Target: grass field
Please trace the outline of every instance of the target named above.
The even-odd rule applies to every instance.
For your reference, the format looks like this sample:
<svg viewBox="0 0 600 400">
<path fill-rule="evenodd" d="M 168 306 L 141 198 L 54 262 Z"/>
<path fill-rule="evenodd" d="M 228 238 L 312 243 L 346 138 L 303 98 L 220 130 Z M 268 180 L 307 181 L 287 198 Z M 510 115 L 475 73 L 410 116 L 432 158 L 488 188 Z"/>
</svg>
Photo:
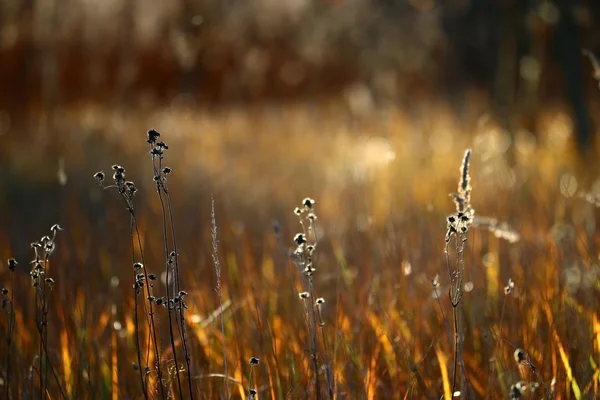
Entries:
<svg viewBox="0 0 600 400">
<path fill-rule="evenodd" d="M 5 149 L 0 240 L 0 285 L 3 289 L 0 322 L 0 397 L 10 399 L 192 399 L 306 399 L 441 399 L 460 391 L 460 398 L 591 399 L 600 397 L 600 273 L 598 222 L 600 198 L 597 162 L 585 162 L 575 153 L 570 118 L 558 108 L 536 117 L 538 132 L 505 132 L 495 119 L 475 113 L 458 121 L 453 112 L 441 106 L 415 117 L 392 107 L 357 117 L 348 117 L 334 105 L 296 106 L 267 109 L 116 111 L 91 107 L 63 111 L 40 123 L 36 134 L 10 137 Z M 145 134 L 154 127 L 161 137 Z"/>
</svg>

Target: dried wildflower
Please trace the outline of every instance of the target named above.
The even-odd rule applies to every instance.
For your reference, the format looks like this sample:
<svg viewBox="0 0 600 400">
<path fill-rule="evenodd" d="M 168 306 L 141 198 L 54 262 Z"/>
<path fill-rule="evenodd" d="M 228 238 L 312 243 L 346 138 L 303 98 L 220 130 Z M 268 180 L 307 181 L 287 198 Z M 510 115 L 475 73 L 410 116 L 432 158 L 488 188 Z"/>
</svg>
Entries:
<svg viewBox="0 0 600 400">
<path fill-rule="evenodd" d="M 164 142 L 160 141 L 156 143 L 156 145 L 158 148 L 165 149 L 165 150 L 169 148 L 168 147 Z"/>
<path fill-rule="evenodd" d="M 54 279 L 50 278 L 46 278 L 45 281 L 46 283 L 51 285 L 55 283 Z"/>
<path fill-rule="evenodd" d="M 136 276 L 136 280 L 141 281 L 143 281 L 145 279 L 145 275 L 143 274 L 137 274 Z"/>
<path fill-rule="evenodd" d="M 9 270 L 14 272 L 16 269 L 16 265 L 17 267 L 18 263 L 14 258 L 10 258 L 8 261 L 8 264 Z"/>
<path fill-rule="evenodd" d="M 316 214 L 312 213 L 309 213 L 307 217 L 309 220 L 313 222 L 317 220 L 317 218 Z"/>
<path fill-rule="evenodd" d="M 260 361 L 260 359 L 256 357 L 252 357 L 249 359 L 249 363 L 252 367 L 253 366 L 259 365 Z"/>
<path fill-rule="evenodd" d="M 162 173 L 166 175 L 171 173 L 172 171 L 173 170 L 169 167 L 165 167 L 164 169 L 163 167 Z"/>
<path fill-rule="evenodd" d="M 511 385 L 510 391 L 509 394 L 510 399 L 517 399 L 521 397 L 522 393 L 520 389 L 515 385 Z"/>
<path fill-rule="evenodd" d="M 186 291 L 182 290 L 179 292 L 179 296 L 183 298 L 183 297 L 188 295 L 188 293 Z"/>
<path fill-rule="evenodd" d="M 151 155 L 154 156 L 162 156 L 164 151 L 159 148 L 155 147 L 150 152 Z"/>
<path fill-rule="evenodd" d="M 147 131 L 147 142 L 150 144 L 154 144 L 159 137 L 160 137 L 160 133 L 153 129 L 151 129 Z"/>
<path fill-rule="evenodd" d="M 300 299 L 303 299 L 304 300 L 309 298 L 310 296 L 311 295 L 307 292 L 300 292 L 299 295 Z"/>
<path fill-rule="evenodd" d="M 44 249 L 45 251 L 48 255 L 52 253 L 53 252 L 55 248 L 55 244 L 53 241 L 49 241 L 44 245 Z"/>
<path fill-rule="evenodd" d="M 152 273 L 150 274 L 148 274 L 148 279 L 150 280 L 154 280 L 152 281 L 156 280 L 156 275 Z"/>
<path fill-rule="evenodd" d="M 305 198 L 302 202 L 303 206 L 307 209 L 312 209 L 315 203 L 315 201 L 311 198 Z"/>
<path fill-rule="evenodd" d="M 294 210 L 294 214 L 298 216 L 300 216 L 302 214 L 302 210 L 298 207 L 297 206 Z"/>
<path fill-rule="evenodd" d="M 105 179 L 105 173 L 102 171 L 100 171 L 94 174 L 94 178 L 100 183 L 102 183 Z"/>
<path fill-rule="evenodd" d="M 514 386 L 518 388 L 522 393 L 526 391 L 528 386 L 527 387 L 527 383 L 524 381 L 518 381 Z"/>
<path fill-rule="evenodd" d="M 137 262 L 133 264 L 134 271 L 135 270 L 141 269 L 143 268 L 143 264 L 139 262 Z"/>
<path fill-rule="evenodd" d="M 318 298 L 316 301 L 316 305 L 321 305 L 325 303 L 325 299 L 323 298 Z"/>
<path fill-rule="evenodd" d="M 250 399 L 255 399 L 257 394 L 257 391 L 254 389 L 250 389 L 249 391 L 249 395 Z"/>
<path fill-rule="evenodd" d="M 439 279 L 439 275 L 437 273 L 434 278 L 432 280 L 432 285 L 434 289 L 436 289 L 440 287 Z"/>
<path fill-rule="evenodd" d="M 127 181 L 124 183 L 128 190 L 132 192 L 133 193 L 137 192 L 137 189 L 135 185 L 132 181 Z"/>
<path fill-rule="evenodd" d="M 523 349 L 519 348 L 515 350 L 513 355 L 517 363 L 522 364 L 527 362 L 527 357 L 526 353 Z"/>
<path fill-rule="evenodd" d="M 505 286 L 504 291 L 506 295 L 510 294 L 514 288 L 515 286 L 515 284 L 513 280 L 509 278 L 507 286 Z"/>
<path fill-rule="evenodd" d="M 156 298 L 155 297 L 150 295 L 150 296 L 147 297 L 148 301 L 152 302 L 155 301 Z"/>
<path fill-rule="evenodd" d="M 52 225 L 52 226 L 50 230 L 53 232 L 61 231 L 64 229 L 62 228 L 57 224 L 56 224 Z"/>
<path fill-rule="evenodd" d="M 307 242 L 305 235 L 301 233 L 299 233 L 294 236 L 294 241 L 297 243 L 295 244 L 301 245 Z"/>
<path fill-rule="evenodd" d="M 157 175 L 153 177 L 153 181 L 156 182 L 160 182 L 161 180 L 161 176 Z"/>
</svg>

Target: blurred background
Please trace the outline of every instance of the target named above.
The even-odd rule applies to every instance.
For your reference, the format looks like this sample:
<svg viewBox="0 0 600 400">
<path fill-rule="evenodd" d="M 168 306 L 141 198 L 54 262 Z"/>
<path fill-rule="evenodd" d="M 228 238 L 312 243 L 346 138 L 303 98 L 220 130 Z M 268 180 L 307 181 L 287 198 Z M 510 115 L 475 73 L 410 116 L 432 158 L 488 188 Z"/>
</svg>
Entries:
<svg viewBox="0 0 600 400">
<path fill-rule="evenodd" d="M 547 382 L 557 375 L 558 392 L 567 392 L 568 380 L 556 372 L 557 357 L 551 340 L 566 338 L 574 375 L 591 388 L 599 372 L 587 364 L 593 349 L 589 334 L 597 324 L 598 241 L 596 229 L 600 191 L 597 167 L 600 91 L 592 61 L 581 50 L 600 55 L 600 1 L 589 0 L 1 0 L 0 13 L 0 284 L 11 277 L 3 261 L 13 256 L 20 262 L 15 287 L 28 283 L 29 244 L 58 222 L 62 227 L 52 261 L 59 311 L 51 313 L 71 336 L 88 328 L 91 360 L 66 333 L 61 348 L 76 355 L 74 366 L 91 365 L 90 377 L 104 376 L 109 391 L 111 379 L 103 360 L 105 349 L 117 343 L 110 320 L 128 321 L 129 338 L 132 331 L 130 220 L 118 194 L 98 186 L 92 175 L 103 169 L 109 182 L 113 164 L 122 165 L 139 190 L 134 202 L 148 270 L 156 272 L 164 265 L 161 207 L 156 196 L 146 131 L 155 128 L 168 145 L 164 163 L 174 170 L 168 179 L 191 323 L 203 327 L 194 331 L 194 371 L 221 372 L 220 329 L 213 323 L 218 302 L 212 256 L 210 206 L 214 195 L 223 269 L 224 298 L 233 306 L 227 324 L 232 368 L 240 378 L 250 356 L 259 356 L 270 369 L 259 376 L 277 377 L 281 393 L 299 388 L 294 364 L 305 358 L 305 345 L 298 335 L 304 324 L 296 287 L 282 283 L 282 271 L 294 272 L 287 254 L 300 225 L 292 210 L 308 195 L 317 201 L 319 252 L 317 287 L 331 305 L 325 316 L 358 352 L 354 370 L 346 367 L 350 354 L 336 353 L 348 393 L 359 391 L 367 363 L 388 382 L 377 389 L 381 398 L 389 398 L 412 379 L 412 367 L 381 358 L 392 353 L 392 342 L 372 348 L 387 332 L 404 347 L 396 357 L 419 360 L 433 388 L 441 388 L 430 345 L 444 336 L 430 282 L 436 274 L 446 277 L 443 250 L 447 216 L 455 210 L 448 193 L 455 191 L 464 150 L 471 147 L 472 203 L 478 217 L 496 221 L 521 240 L 516 244 L 498 240 L 497 232 L 477 229 L 469 253 L 469 304 L 474 305 L 468 321 L 476 335 L 468 364 L 483 389 L 487 378 L 479 373 L 496 350 L 485 330 L 504 318 L 496 300 L 510 277 L 525 294 L 516 311 L 507 311 L 507 338 L 532 350 Z M 552 299 L 559 332 L 538 325 L 541 299 Z M 119 357 L 119 372 L 131 393 L 139 393 L 129 355 Z M 565 312 L 562 289 L 575 296 L 586 311 Z M 35 349 L 24 335 L 16 352 L 33 359 Z M 26 311 L 17 333 L 36 332 Z M 509 369 L 514 349 L 504 346 L 503 366 Z M 19 290 L 20 302 L 31 307 L 30 290 Z M 267 357 L 276 341 L 282 362 Z M 264 320 L 279 336 L 265 337 Z M 119 335 L 119 349 L 134 348 Z M 73 393 L 87 393 L 83 380 Z M 287 344 L 296 348 L 288 362 Z M 580 317 L 584 314 L 590 320 L 584 329 Z"/>
<path fill-rule="evenodd" d="M 431 199 L 433 191 L 445 194 L 453 188 L 454 166 L 466 146 L 475 146 L 474 158 L 486 160 L 486 174 L 512 189 L 517 181 L 514 168 L 520 156 L 529 158 L 540 145 L 562 160 L 572 149 L 576 158 L 595 153 L 594 137 L 599 123 L 600 94 L 591 61 L 581 54 L 583 48 L 600 53 L 599 3 L 595 1 L 351 0 L 185 0 L 171 1 L 107 0 L 30 0 L 0 2 L 0 163 L 2 170 L 1 218 L 11 227 L 27 226 L 39 216 L 46 225 L 66 217 L 68 199 L 79 199 L 82 205 L 103 201 L 90 175 L 117 162 L 131 171 L 139 166 L 146 172 L 129 178 L 151 183 L 143 132 L 155 127 L 171 147 L 176 188 L 226 194 L 235 211 L 273 199 L 289 208 L 305 195 L 331 200 L 331 211 L 350 187 L 373 187 L 373 201 L 385 203 L 382 209 L 361 197 L 364 207 L 388 217 L 400 189 L 412 188 L 419 199 Z"/>
</svg>

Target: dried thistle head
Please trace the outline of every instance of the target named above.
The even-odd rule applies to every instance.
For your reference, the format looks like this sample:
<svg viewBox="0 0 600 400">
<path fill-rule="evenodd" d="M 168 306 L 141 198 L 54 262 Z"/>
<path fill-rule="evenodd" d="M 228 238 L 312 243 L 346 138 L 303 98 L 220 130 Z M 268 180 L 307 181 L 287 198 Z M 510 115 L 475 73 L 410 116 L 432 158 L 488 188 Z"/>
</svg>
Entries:
<svg viewBox="0 0 600 400">
<path fill-rule="evenodd" d="M 256 357 L 252 357 L 249 359 L 249 363 L 252 367 L 253 366 L 259 365 L 260 361 L 260 359 Z"/>
<path fill-rule="evenodd" d="M 299 233 L 294 236 L 294 240 L 296 243 L 299 246 L 307 242 L 306 236 L 302 233 Z"/>
<path fill-rule="evenodd" d="M 105 173 L 102 171 L 100 171 L 94 174 L 94 178 L 101 184 L 105 179 Z"/>
<path fill-rule="evenodd" d="M 8 264 L 9 270 L 13 272 L 15 271 L 18 264 L 18 263 L 14 258 L 10 258 L 9 260 L 8 258 Z"/>
<path fill-rule="evenodd" d="M 312 209 L 315 203 L 315 200 L 307 197 L 302 202 L 303 207 L 308 210 Z"/>
<path fill-rule="evenodd" d="M 153 129 L 151 129 L 147 131 L 147 143 L 151 144 L 155 144 L 157 139 L 160 137 L 160 133 Z"/>
<path fill-rule="evenodd" d="M 514 351 L 513 355 L 515 360 L 518 364 L 523 364 L 527 363 L 528 357 L 527 359 L 527 354 L 523 349 L 519 348 L 518 348 Z"/>
</svg>

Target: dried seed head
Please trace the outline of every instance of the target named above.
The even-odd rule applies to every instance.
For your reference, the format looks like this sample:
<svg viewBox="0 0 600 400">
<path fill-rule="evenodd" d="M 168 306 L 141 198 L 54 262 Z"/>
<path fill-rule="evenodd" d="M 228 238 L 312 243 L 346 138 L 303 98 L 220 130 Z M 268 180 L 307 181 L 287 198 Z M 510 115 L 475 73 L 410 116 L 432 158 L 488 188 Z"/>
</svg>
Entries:
<svg viewBox="0 0 600 400">
<path fill-rule="evenodd" d="M 8 261 L 8 264 L 9 270 L 14 272 L 18 263 L 14 258 L 10 258 Z"/>
<path fill-rule="evenodd" d="M 294 210 L 294 214 L 298 216 L 300 216 L 302 214 L 302 210 L 298 207 L 297 206 Z"/>
<path fill-rule="evenodd" d="M 105 179 L 105 173 L 102 171 L 100 171 L 94 174 L 94 178 L 100 183 L 102 183 Z"/>
<path fill-rule="evenodd" d="M 45 281 L 46 283 L 51 285 L 55 283 L 54 279 L 50 278 L 46 278 Z"/>
<path fill-rule="evenodd" d="M 160 133 L 153 129 L 151 129 L 147 131 L 147 142 L 150 144 L 154 144 L 159 137 L 160 137 Z"/>
<path fill-rule="evenodd" d="M 317 220 L 317 218 L 316 214 L 312 213 L 309 213 L 307 217 L 309 220 L 313 222 Z"/>
<path fill-rule="evenodd" d="M 135 270 L 141 269 L 143 268 L 143 264 L 139 262 L 137 262 L 133 264 L 134 271 Z"/>
<path fill-rule="evenodd" d="M 251 357 L 249 360 L 249 364 L 252 366 L 254 366 L 259 365 L 260 361 L 259 358 L 255 357 Z"/>
<path fill-rule="evenodd" d="M 315 201 L 311 198 L 306 197 L 302 202 L 303 206 L 307 209 L 312 209 L 315 203 Z"/>
<path fill-rule="evenodd" d="M 308 264 L 306 268 L 304 270 L 304 274 L 307 276 L 312 276 L 316 270 L 312 265 L 313 264 Z"/>
<path fill-rule="evenodd" d="M 62 228 L 57 224 L 56 224 L 52 225 L 52 226 L 50 230 L 53 232 L 61 231 L 64 229 Z"/>
<path fill-rule="evenodd" d="M 2 295 L 6 296 L 9 292 L 9 290 L 5 288 L 2 288 L 1 291 Z"/>
<path fill-rule="evenodd" d="M 164 169 L 163 167 L 162 173 L 166 175 L 171 173 L 172 171 L 173 170 L 169 167 L 165 167 Z"/>
<path fill-rule="evenodd" d="M 526 353 L 523 349 L 519 348 L 515 350 L 513 356 L 514 354 L 515 361 L 520 364 L 524 363 L 527 361 L 527 357 Z"/>
<path fill-rule="evenodd" d="M 163 154 L 163 150 L 157 147 L 153 148 L 152 149 L 150 152 L 151 155 L 154 156 L 162 156 Z"/>
<path fill-rule="evenodd" d="M 522 393 L 526 391 L 528 386 L 526 382 L 522 380 L 522 381 L 517 382 L 514 386 L 518 388 Z"/>
<path fill-rule="evenodd" d="M 309 292 L 300 292 L 299 295 L 300 298 L 304 300 L 309 298 L 310 296 Z"/>
<path fill-rule="evenodd" d="M 511 385 L 510 391 L 509 394 L 510 399 L 517 399 L 521 397 L 522 393 L 520 389 L 515 385 Z"/>
<path fill-rule="evenodd" d="M 154 280 L 152 281 L 156 280 L 156 275 L 152 273 L 150 274 L 148 274 L 148 279 L 150 280 Z"/>
<path fill-rule="evenodd" d="M 461 174 L 461 178 L 459 186 L 459 193 L 463 193 L 467 192 L 471 190 L 470 183 L 471 177 L 470 179 L 469 169 L 470 163 L 471 149 L 467 149 L 465 152 L 462 164 L 460 170 Z"/>
<path fill-rule="evenodd" d="M 316 300 L 316 304 L 319 305 L 321 305 L 325 303 L 325 299 L 323 298 L 319 298 Z"/>
<path fill-rule="evenodd" d="M 179 296 L 183 298 L 185 295 L 186 297 L 188 293 L 186 291 L 182 290 L 179 292 Z"/>
<path fill-rule="evenodd" d="M 250 389 L 249 391 L 249 395 L 250 399 L 255 399 L 257 394 L 257 391 L 254 389 Z"/>
<path fill-rule="evenodd" d="M 432 287 L 436 289 L 440 287 L 439 279 L 439 275 L 437 273 L 436 275 L 432 280 Z"/>
<path fill-rule="evenodd" d="M 504 291 L 506 295 L 510 294 L 514 288 L 515 286 L 515 284 L 513 280 L 509 278 L 507 286 L 505 286 Z"/>
<path fill-rule="evenodd" d="M 299 233 L 294 236 L 294 242 L 295 240 L 296 244 L 301 245 L 307 242 L 305 235 L 303 233 Z"/>
</svg>

